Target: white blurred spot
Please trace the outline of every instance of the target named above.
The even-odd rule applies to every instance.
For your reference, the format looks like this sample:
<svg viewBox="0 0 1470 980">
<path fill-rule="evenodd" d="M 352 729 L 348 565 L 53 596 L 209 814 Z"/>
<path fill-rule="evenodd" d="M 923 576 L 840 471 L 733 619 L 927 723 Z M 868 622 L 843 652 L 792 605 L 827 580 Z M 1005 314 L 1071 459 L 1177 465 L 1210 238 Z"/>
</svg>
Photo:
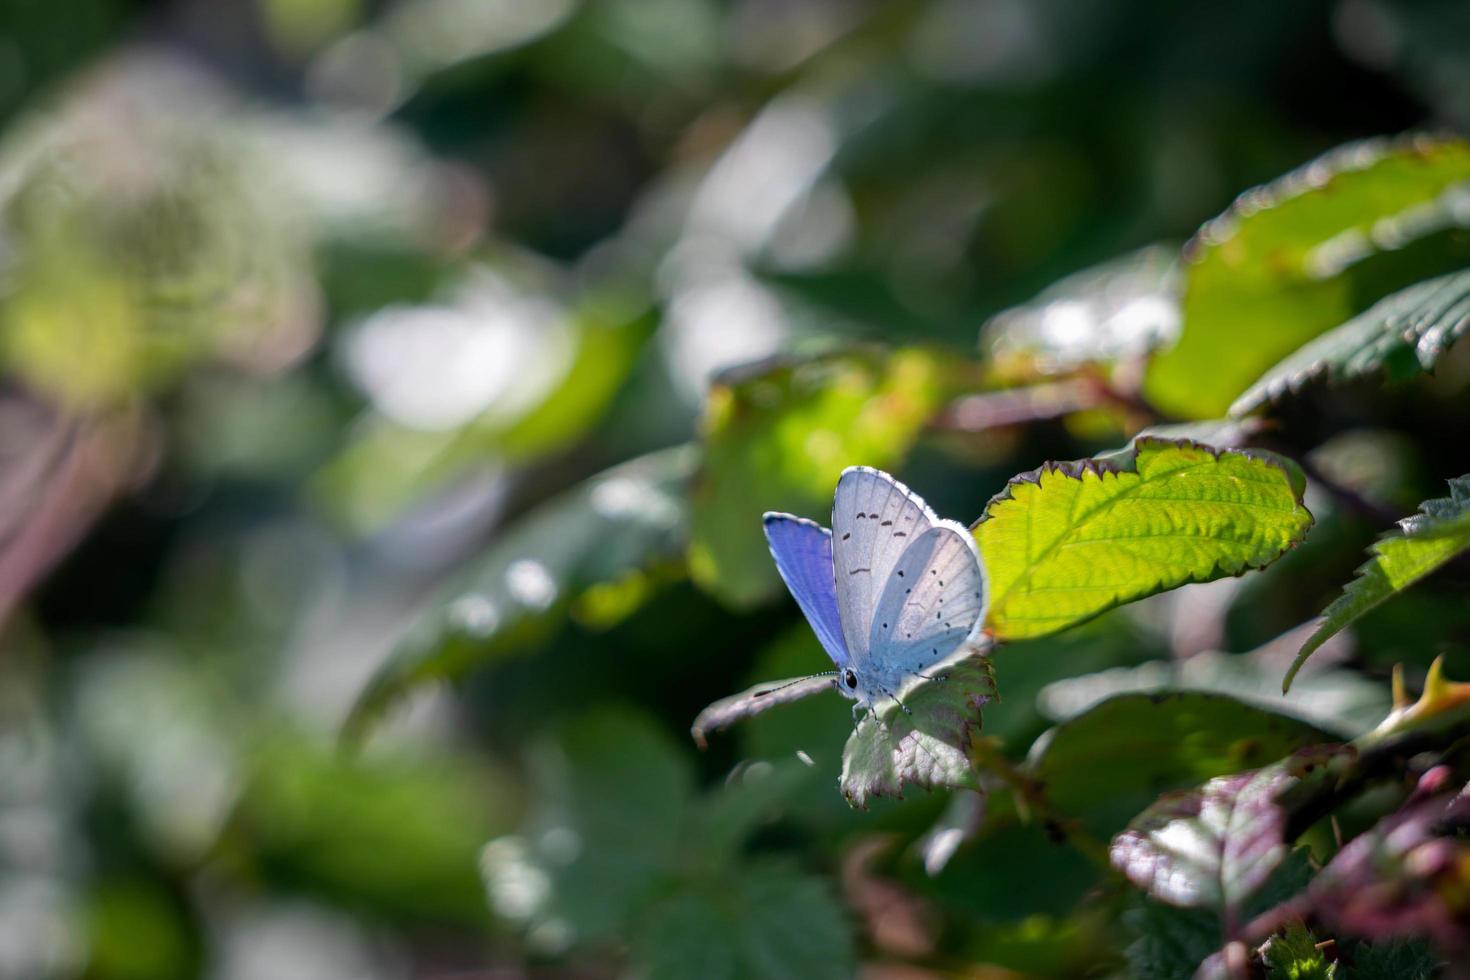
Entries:
<svg viewBox="0 0 1470 980">
<path fill-rule="evenodd" d="M 491 635 L 498 626 L 500 618 L 494 604 L 488 597 L 477 594 L 467 594 L 454 601 L 450 609 L 450 617 L 463 631 L 473 636 L 482 638 Z"/>
<path fill-rule="evenodd" d="M 791 96 L 774 102 L 764 109 L 729 147 L 711 169 L 696 194 L 688 220 L 688 233 L 699 236 L 712 235 L 729 240 L 746 254 L 752 253 L 764 246 L 784 214 L 812 188 L 829 163 L 838 144 L 829 117 L 818 103 Z"/>
<path fill-rule="evenodd" d="M 811 756 L 804 750 L 798 749 L 795 754 L 798 759 L 805 765 L 809 767 L 814 767 L 815 763 Z"/>
<path fill-rule="evenodd" d="M 644 482 L 627 477 L 615 476 L 598 483 L 592 490 L 590 501 L 595 512 L 600 516 L 611 521 L 636 520 L 649 526 L 672 527 L 680 522 L 681 516 L 680 505 L 664 493 Z"/>
<path fill-rule="evenodd" d="M 539 841 L 540 849 L 549 861 L 563 866 L 571 864 L 583 851 L 583 842 L 581 836 L 568 826 L 556 826 L 548 829 L 542 834 Z"/>
<path fill-rule="evenodd" d="M 551 882 L 545 871 L 533 863 L 523 840 L 515 836 L 507 836 L 490 841 L 481 852 L 481 870 L 487 885 L 492 908 L 501 917 L 515 923 L 527 923 L 540 912 L 550 896 Z"/>
<path fill-rule="evenodd" d="M 387 980 L 404 976 L 404 964 L 392 962 L 396 957 L 383 955 L 381 940 L 364 932 L 350 917 L 318 906 L 292 903 L 241 911 L 233 907 L 222 929 L 219 957 L 212 980 Z"/>
<path fill-rule="evenodd" d="M 502 279 L 486 270 L 469 281 L 453 305 L 385 308 L 355 326 L 347 338 L 344 357 L 348 374 L 382 414 L 412 429 L 451 430 L 487 412 L 510 418 L 538 403 L 567 370 L 573 354 L 573 339 L 559 307 L 543 296 L 518 292 Z"/>
<path fill-rule="evenodd" d="M 522 604 L 537 610 L 545 610 L 555 602 L 558 592 L 557 586 L 545 566 L 535 560 L 521 559 L 512 563 L 506 571 L 506 586 L 511 596 Z"/>
</svg>

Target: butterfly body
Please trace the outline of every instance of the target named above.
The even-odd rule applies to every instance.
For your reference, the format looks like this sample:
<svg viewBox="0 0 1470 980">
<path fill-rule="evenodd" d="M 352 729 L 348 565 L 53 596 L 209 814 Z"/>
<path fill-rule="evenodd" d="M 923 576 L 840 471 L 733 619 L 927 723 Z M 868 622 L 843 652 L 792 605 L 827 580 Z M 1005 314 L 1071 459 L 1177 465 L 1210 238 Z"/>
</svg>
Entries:
<svg viewBox="0 0 1470 980">
<path fill-rule="evenodd" d="M 973 639 L 982 628 L 987 591 L 983 565 L 973 539 L 963 525 L 938 519 L 917 495 L 887 474 L 868 467 L 851 467 L 842 473 L 834 498 L 831 532 L 808 519 L 768 512 L 763 522 L 779 572 L 835 665 L 835 687 L 864 708 L 900 695 L 905 685 Z"/>
</svg>

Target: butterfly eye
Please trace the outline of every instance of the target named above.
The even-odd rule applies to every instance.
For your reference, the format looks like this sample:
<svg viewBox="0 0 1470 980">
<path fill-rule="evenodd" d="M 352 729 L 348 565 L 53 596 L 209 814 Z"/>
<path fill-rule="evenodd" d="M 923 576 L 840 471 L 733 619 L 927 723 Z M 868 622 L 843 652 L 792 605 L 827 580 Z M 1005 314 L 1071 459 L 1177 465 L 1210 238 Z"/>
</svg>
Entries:
<svg viewBox="0 0 1470 980">
<path fill-rule="evenodd" d="M 857 679 L 854 672 L 850 669 L 844 671 L 843 680 L 850 689 L 855 689 L 857 686 Z"/>
</svg>

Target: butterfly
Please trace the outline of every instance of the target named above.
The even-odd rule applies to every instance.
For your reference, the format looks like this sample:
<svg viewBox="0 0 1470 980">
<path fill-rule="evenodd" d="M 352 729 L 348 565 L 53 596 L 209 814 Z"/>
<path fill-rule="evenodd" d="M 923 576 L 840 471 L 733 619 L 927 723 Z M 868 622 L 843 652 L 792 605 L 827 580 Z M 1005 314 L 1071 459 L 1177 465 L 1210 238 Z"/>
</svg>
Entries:
<svg viewBox="0 0 1470 980">
<path fill-rule="evenodd" d="M 917 495 L 885 472 L 860 465 L 843 470 L 835 490 L 831 531 L 815 522 L 784 513 L 768 512 L 763 517 L 765 535 L 780 575 L 835 666 L 834 683 L 845 696 L 856 701 L 854 714 L 887 698 L 897 701 L 905 685 L 977 638 L 982 628 L 989 594 L 983 562 L 973 538 L 964 525 L 939 519 Z"/>
</svg>

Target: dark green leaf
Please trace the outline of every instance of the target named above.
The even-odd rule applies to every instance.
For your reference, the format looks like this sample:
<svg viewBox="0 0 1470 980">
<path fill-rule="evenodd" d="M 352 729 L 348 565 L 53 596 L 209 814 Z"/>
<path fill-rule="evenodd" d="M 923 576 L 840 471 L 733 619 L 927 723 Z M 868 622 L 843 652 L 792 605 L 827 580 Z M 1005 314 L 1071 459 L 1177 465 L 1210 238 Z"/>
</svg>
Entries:
<svg viewBox="0 0 1470 980">
<path fill-rule="evenodd" d="M 483 850 L 481 866 L 494 910 L 502 917 L 525 928 L 529 942 L 549 950 L 561 950 L 581 940 L 624 935 L 640 904 L 652 898 L 657 885 L 673 870 L 692 780 L 686 761 L 669 739 L 641 716 L 605 710 L 584 717 L 564 730 L 555 741 L 542 743 L 531 759 L 535 807 L 521 833 L 492 840 Z"/>
<path fill-rule="evenodd" d="M 1206 910 L 1179 908 L 1144 899 L 1140 903 L 1140 907 L 1125 914 L 1125 922 L 1138 937 L 1126 950 L 1129 969 L 1128 976 L 1134 980 L 1177 980 L 1193 976 L 1197 967 L 1219 948 L 1221 934 L 1218 916 Z"/>
<path fill-rule="evenodd" d="M 654 453 L 608 471 L 537 510 L 503 537 L 481 560 L 436 597 L 407 638 L 359 697 L 346 728 L 354 738 L 398 697 L 426 681 L 456 678 L 477 665 L 528 647 L 564 615 L 569 604 L 598 586 L 652 584 L 663 568 L 677 561 L 685 541 L 685 485 L 695 462 L 694 450 L 686 446 Z"/>
<path fill-rule="evenodd" d="M 1289 690 L 1297 673 L 1309 657 L 1328 639 L 1380 604 L 1470 548 L 1470 474 L 1450 481 L 1451 497 L 1428 500 L 1421 505 L 1421 512 L 1400 522 L 1401 531 L 1381 539 L 1373 545 L 1369 562 L 1358 569 L 1357 576 L 1345 588 L 1343 594 L 1324 611 L 1322 623 L 1302 647 L 1283 681 L 1283 691 Z"/>
<path fill-rule="evenodd" d="M 1259 767 L 1296 749 L 1332 740 L 1330 735 L 1301 720 L 1254 707 L 1222 695 L 1199 693 L 1119 694 L 1051 730 L 1034 744 L 1027 764 L 1055 806 L 1066 814 L 1082 815 L 1094 811 L 1116 813 L 1119 806 L 1140 806 L 1166 790 L 1197 785 L 1210 778 Z M 1130 815 L 1125 812 L 1114 828 Z"/>
<path fill-rule="evenodd" d="M 1382 372 L 1393 381 L 1421 371 L 1432 371 L 1439 359 L 1470 325 L 1470 271 L 1462 271 L 1422 282 L 1389 295 L 1358 316 L 1309 343 L 1270 369 L 1229 408 L 1232 414 L 1243 415 L 1298 391 L 1316 379 L 1344 381 Z"/>
<path fill-rule="evenodd" d="M 758 865 L 702 886 L 687 887 L 651 906 L 635 943 L 636 975 L 647 980 L 684 980 L 695 977 L 722 980 L 847 980 L 856 968 L 851 924 L 825 882 L 778 865 Z"/>
</svg>

